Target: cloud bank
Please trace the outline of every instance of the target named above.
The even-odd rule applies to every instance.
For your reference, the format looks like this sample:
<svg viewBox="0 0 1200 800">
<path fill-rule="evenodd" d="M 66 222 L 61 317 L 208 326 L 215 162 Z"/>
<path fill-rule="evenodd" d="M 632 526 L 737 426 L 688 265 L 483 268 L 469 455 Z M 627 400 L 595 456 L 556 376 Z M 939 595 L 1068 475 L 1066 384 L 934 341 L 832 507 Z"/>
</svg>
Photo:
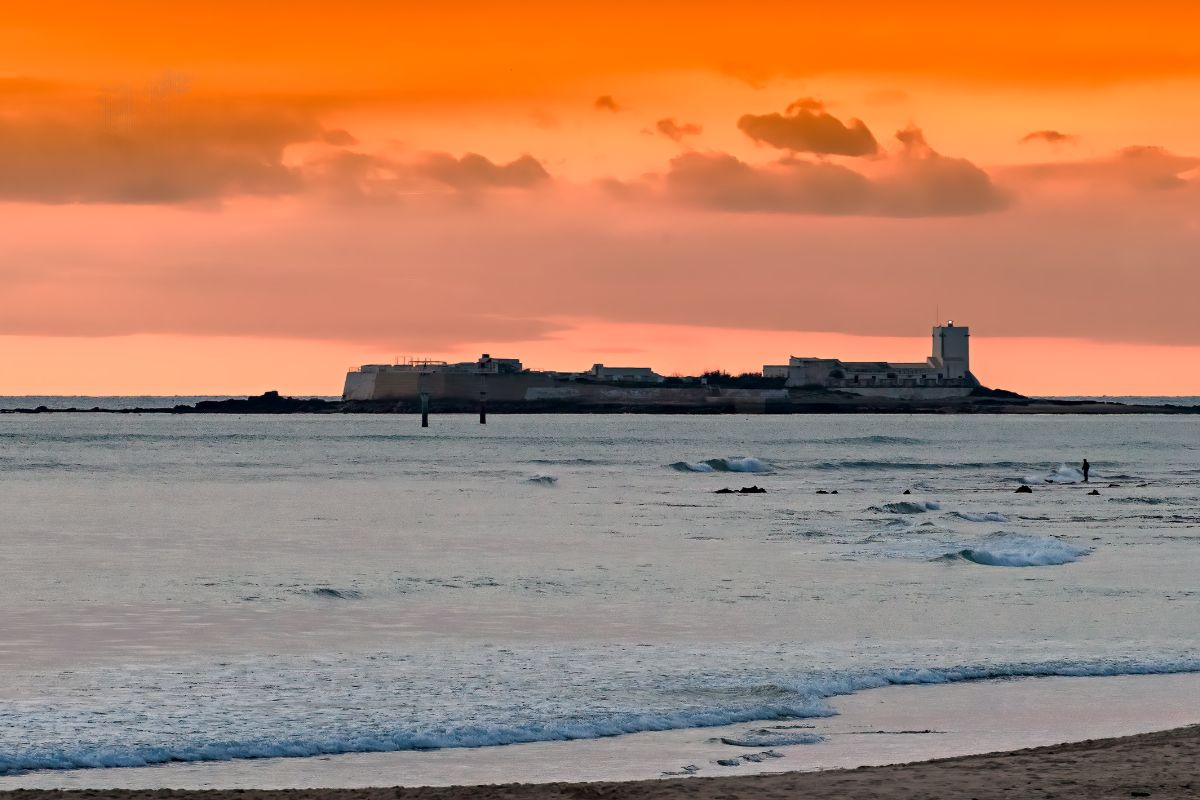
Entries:
<svg viewBox="0 0 1200 800">
<path fill-rule="evenodd" d="M 664 178 L 668 195 L 677 202 L 711 210 L 845 216 L 926 217 L 975 215 L 1000 210 L 1008 206 L 1009 196 L 993 184 L 988 174 L 967 160 L 939 155 L 929 147 L 920 131 L 912 128 L 896 133 L 903 150 L 877 173 L 869 176 L 839 164 L 788 157 L 765 165 L 751 165 L 728 153 L 686 153 L 673 159 Z"/>
<path fill-rule="evenodd" d="M 658 133 L 676 142 L 682 142 L 686 137 L 699 135 L 704 131 L 701 125 L 693 123 L 678 123 L 672 118 L 665 118 L 657 121 L 655 126 Z"/>
<path fill-rule="evenodd" d="M 738 120 L 737 127 L 753 140 L 776 148 L 807 153 L 852 156 L 869 156 L 877 153 L 879 146 L 874 136 L 860 119 L 851 119 L 848 125 L 825 111 L 823 102 L 810 98 L 804 98 L 791 104 L 784 114 L 774 113 L 762 115 L 745 114 Z"/>
</svg>

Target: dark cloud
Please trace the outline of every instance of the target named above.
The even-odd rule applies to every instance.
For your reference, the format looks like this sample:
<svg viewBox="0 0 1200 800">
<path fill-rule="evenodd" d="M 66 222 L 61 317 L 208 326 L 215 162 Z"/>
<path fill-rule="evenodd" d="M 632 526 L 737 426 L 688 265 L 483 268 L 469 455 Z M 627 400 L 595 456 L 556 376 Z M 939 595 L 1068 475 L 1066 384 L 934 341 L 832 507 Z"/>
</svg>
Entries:
<svg viewBox="0 0 1200 800">
<path fill-rule="evenodd" d="M 618 112 L 621 110 L 612 96 L 608 95 L 604 95 L 597 98 L 594 102 L 594 108 L 599 111 Z"/>
<path fill-rule="evenodd" d="M 821 102 L 811 98 L 803 98 L 790 105 L 784 114 L 774 113 L 762 115 L 745 114 L 737 121 L 738 129 L 757 142 L 792 151 L 834 155 L 867 156 L 876 154 L 879 148 L 875 138 L 861 120 L 851 119 L 847 124 L 826 112 Z"/>
<path fill-rule="evenodd" d="M 524 155 L 506 164 L 497 164 L 478 154 L 470 153 L 458 158 L 446 153 L 434 153 L 426 156 L 414 166 L 417 173 L 460 190 L 472 190 L 486 188 L 531 188 L 548 181 L 550 176 L 541 163 L 530 155 Z"/>
<path fill-rule="evenodd" d="M 979 214 L 1001 210 L 1009 204 L 1009 197 L 994 185 L 988 174 L 966 159 L 943 156 L 930 147 L 919 129 L 911 127 L 896 133 L 896 138 L 905 146 L 902 154 L 894 160 L 889 171 L 875 181 L 875 205 L 883 216 L 906 217 L 956 216 Z"/>
<path fill-rule="evenodd" d="M 51 117 L 43 107 L 26 106 L 0 117 L 0 200 L 42 203 L 174 204 L 213 204 L 235 196 L 282 196 L 317 190 L 330 197 L 352 200 L 393 200 L 402 192 L 435 191 L 469 192 L 494 188 L 528 188 L 550 179 L 542 165 L 529 155 L 501 165 L 475 153 L 459 157 L 435 152 L 407 162 L 349 150 L 359 142 L 348 130 L 323 127 L 313 110 L 264 100 L 218 101 L 161 92 L 108 96 L 88 106 L 77 104 Z"/>
<path fill-rule="evenodd" d="M 1025 143 L 1042 142 L 1054 145 L 1073 144 L 1078 141 L 1078 137 L 1071 134 L 1067 134 L 1054 130 L 1039 130 L 1028 133 L 1020 139 L 1020 143 Z"/>
<path fill-rule="evenodd" d="M 1200 158 L 1173 154 L 1161 147 L 1147 146 L 1126 147 L 1109 157 L 1084 160 L 1023 165 L 1006 169 L 1005 174 L 1018 180 L 1048 182 L 1084 183 L 1095 187 L 1112 186 L 1145 190 L 1167 190 L 1183 188 L 1197 183 L 1195 177 L 1188 175 L 1200 167 Z"/>
<path fill-rule="evenodd" d="M 655 126 L 658 133 L 676 142 L 681 142 L 685 137 L 698 135 L 702 133 L 703 129 L 701 125 L 693 123 L 678 123 L 672 118 L 665 118 L 657 121 Z"/>
<path fill-rule="evenodd" d="M 965 216 L 999 210 L 1007 206 L 1007 196 L 993 185 L 988 175 L 967 160 L 940 156 L 929 147 L 918 129 L 907 129 L 897 134 L 905 149 L 877 176 L 870 177 L 842 165 L 788 158 L 763 166 L 750 165 L 726 153 L 688 153 L 673 159 L 664 180 L 669 195 L 678 202 L 723 211 L 899 217 Z"/>
<path fill-rule="evenodd" d="M 310 114 L 285 110 L 179 102 L 152 109 L 106 108 L 93 117 L 10 116 L 0 120 L 0 199 L 40 202 L 169 203 L 208 201 L 231 195 L 275 195 L 296 192 L 304 182 L 298 170 L 284 163 L 283 154 L 288 145 L 320 141 L 329 134 L 337 138 L 344 132 L 326 132 Z"/>
<path fill-rule="evenodd" d="M 671 197 L 684 203 L 720 210 L 746 212 L 759 211 L 816 214 L 855 214 L 865 207 L 871 189 L 867 179 L 850 169 L 834 164 L 786 160 L 767 167 L 754 167 L 726 153 L 686 153 L 672 160 L 665 180 Z"/>
<path fill-rule="evenodd" d="M 352 202 L 392 203 L 407 195 L 462 193 L 474 193 L 491 189 L 531 189 L 549 182 L 550 176 L 541 163 L 530 155 L 524 155 L 508 163 L 497 163 L 479 154 L 469 153 L 459 157 L 446 153 L 426 153 L 412 160 L 401 160 L 371 154 L 342 150 L 307 164 L 305 173 L 311 187 L 323 191 L 336 200 Z"/>
</svg>

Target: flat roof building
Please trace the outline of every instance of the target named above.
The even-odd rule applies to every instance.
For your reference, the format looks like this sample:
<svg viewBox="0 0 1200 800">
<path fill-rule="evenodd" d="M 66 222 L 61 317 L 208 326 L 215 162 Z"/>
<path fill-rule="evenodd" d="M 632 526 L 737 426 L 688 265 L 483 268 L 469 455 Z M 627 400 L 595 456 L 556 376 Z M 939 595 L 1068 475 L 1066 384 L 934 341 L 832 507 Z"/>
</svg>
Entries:
<svg viewBox="0 0 1200 800">
<path fill-rule="evenodd" d="M 951 321 L 944 325 L 935 326 L 932 330 L 932 353 L 924 362 L 867 362 L 845 361 L 836 358 L 790 357 L 787 369 L 787 387 L 811 387 L 836 388 L 850 391 L 890 387 L 907 389 L 933 387 L 960 388 L 972 388 L 980 385 L 969 370 L 969 327 L 956 325 Z M 763 368 L 764 376 L 777 374 L 780 367 L 769 365 Z"/>
</svg>

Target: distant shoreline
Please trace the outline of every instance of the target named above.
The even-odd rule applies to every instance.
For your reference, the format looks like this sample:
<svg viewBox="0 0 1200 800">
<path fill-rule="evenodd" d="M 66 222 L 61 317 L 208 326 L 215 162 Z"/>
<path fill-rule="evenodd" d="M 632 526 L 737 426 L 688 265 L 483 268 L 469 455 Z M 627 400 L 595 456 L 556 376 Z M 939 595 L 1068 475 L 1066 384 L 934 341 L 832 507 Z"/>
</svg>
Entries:
<svg viewBox="0 0 1200 800">
<path fill-rule="evenodd" d="M 700 405 L 677 403 L 584 403 L 568 400 L 488 401 L 487 414 L 661 414 L 686 415 L 759 414 L 988 414 L 992 415 L 1039 414 L 1106 415 L 1151 414 L 1157 415 L 1200 414 L 1200 405 L 1134 404 L 1112 400 L 1029 398 L 1009 392 L 988 392 L 980 396 L 947 400 L 908 400 L 865 398 L 842 392 L 817 390 L 793 392 L 788 399 L 756 406 L 734 402 Z M 43 405 L 25 408 L 0 409 L 0 414 L 106 413 L 111 414 L 420 414 L 419 402 L 411 400 L 344 400 L 288 397 L 270 391 L 262 395 L 164 406 L 106 407 L 102 406 L 54 408 Z M 435 398 L 429 405 L 429 414 L 478 414 L 479 402 Z"/>
</svg>

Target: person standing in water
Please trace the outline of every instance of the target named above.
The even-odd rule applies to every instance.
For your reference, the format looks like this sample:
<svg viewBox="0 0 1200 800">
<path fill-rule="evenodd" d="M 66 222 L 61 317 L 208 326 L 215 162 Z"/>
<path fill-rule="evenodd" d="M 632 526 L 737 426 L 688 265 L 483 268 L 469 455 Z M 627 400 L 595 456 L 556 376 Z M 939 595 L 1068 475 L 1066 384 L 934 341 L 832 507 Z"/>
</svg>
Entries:
<svg viewBox="0 0 1200 800">
<path fill-rule="evenodd" d="M 1087 459 L 1085 458 L 1082 463 L 1083 482 L 1089 482 L 1089 477 L 1090 465 Z"/>
</svg>

